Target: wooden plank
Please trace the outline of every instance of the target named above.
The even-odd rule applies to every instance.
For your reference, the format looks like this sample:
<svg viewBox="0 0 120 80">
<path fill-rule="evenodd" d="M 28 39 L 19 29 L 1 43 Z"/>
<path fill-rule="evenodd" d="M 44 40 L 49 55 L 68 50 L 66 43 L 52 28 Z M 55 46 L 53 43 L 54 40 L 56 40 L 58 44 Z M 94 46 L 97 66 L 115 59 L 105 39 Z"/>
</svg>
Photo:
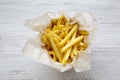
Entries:
<svg viewBox="0 0 120 80">
<path fill-rule="evenodd" d="M 43 80 L 41 79 L 48 80 L 99 80 L 119 80 L 120 78 L 120 48 L 120 40 L 119 36 L 120 32 L 120 2 L 119 0 L 77 0 L 59 0 L 61 1 L 55 0 L 33 0 L 35 1 L 27 0 L 0 0 L 0 80 Z M 56 11 L 54 12 L 60 11 L 64 11 L 71 15 L 72 15 L 77 12 L 88 12 L 94 15 L 96 20 L 96 25 L 98 29 L 96 33 L 96 38 L 92 46 L 92 53 L 90 54 L 89 55 L 91 59 L 92 63 L 92 67 L 90 71 L 86 71 L 81 73 L 75 73 L 73 69 L 64 73 L 61 73 L 37 62 L 33 60 L 22 55 L 22 54 L 21 50 L 27 40 L 31 37 L 35 37 L 36 33 L 24 27 L 24 23 L 26 19 L 33 18 L 39 16 L 45 12 L 48 11 Z"/>
</svg>

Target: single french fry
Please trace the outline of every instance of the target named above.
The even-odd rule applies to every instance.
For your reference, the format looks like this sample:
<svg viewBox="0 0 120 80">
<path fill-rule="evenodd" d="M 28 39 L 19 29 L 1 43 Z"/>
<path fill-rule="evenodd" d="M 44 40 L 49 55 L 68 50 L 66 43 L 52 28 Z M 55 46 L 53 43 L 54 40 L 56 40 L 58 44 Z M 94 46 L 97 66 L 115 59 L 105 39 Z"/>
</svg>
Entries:
<svg viewBox="0 0 120 80">
<path fill-rule="evenodd" d="M 65 51 L 76 43 L 81 41 L 82 39 L 83 41 L 84 36 L 82 35 L 78 37 L 71 41 L 69 42 L 71 43 L 66 44 L 61 50 L 62 53 L 66 52 Z"/>
<path fill-rule="evenodd" d="M 52 37 L 53 35 L 51 31 L 48 37 L 49 40 L 51 44 L 53 49 L 55 52 L 56 57 L 58 58 L 59 62 L 62 62 L 62 55 L 59 50 L 56 44 L 55 43 L 54 39 Z"/>
<path fill-rule="evenodd" d="M 80 42 L 79 46 L 80 45 L 78 48 L 78 49 L 83 50 L 85 50 L 88 46 L 88 44 L 86 43 Z"/>
<path fill-rule="evenodd" d="M 57 26 L 59 29 L 59 25 L 60 25 L 62 21 L 62 17 L 60 17 L 57 22 Z"/>
<path fill-rule="evenodd" d="M 86 30 L 79 30 L 79 32 L 78 33 L 82 35 L 87 36 L 89 35 L 89 32 Z"/>
<path fill-rule="evenodd" d="M 73 52 L 76 57 L 77 53 L 77 45 L 74 45 L 73 49 L 74 51 Z"/>
<path fill-rule="evenodd" d="M 77 25 L 75 25 L 71 31 L 69 33 L 59 44 L 59 46 L 63 46 L 65 43 L 66 45 L 66 43 L 70 38 L 77 28 Z"/>
<path fill-rule="evenodd" d="M 73 57 L 74 59 L 74 54 L 77 54 L 75 53 L 76 49 L 75 51 L 76 48 L 74 44 L 70 55 L 72 59 Z M 75 39 L 76 37 L 77 30 L 76 30 L 72 37 L 71 41 Z"/>
<path fill-rule="evenodd" d="M 85 43 L 81 42 L 79 43 L 81 47 L 82 45 L 82 47 L 85 46 Z"/>
<path fill-rule="evenodd" d="M 66 52 L 63 58 L 62 63 L 64 65 L 65 65 L 68 59 L 72 48 L 69 48 Z"/>
<path fill-rule="evenodd" d="M 68 22 L 64 15 L 62 15 L 62 24 L 64 24 L 64 25 Z"/>
<path fill-rule="evenodd" d="M 64 30 L 65 28 L 65 38 L 67 36 L 68 32 L 69 24 L 68 23 L 66 24 Z"/>
<path fill-rule="evenodd" d="M 73 46 L 70 54 L 70 56 L 73 60 L 74 55 L 73 51 L 74 53 Z"/>
<path fill-rule="evenodd" d="M 73 34 L 72 39 L 71 37 L 71 41 L 75 39 L 76 37 L 77 28 Z"/>
<path fill-rule="evenodd" d="M 65 65 L 66 65 L 68 59 L 71 51 L 73 49 L 71 48 L 69 49 L 64 53 L 63 52 L 64 56 L 63 54 L 62 64 Z M 66 42 L 69 43 L 71 41 L 69 40 Z"/>
</svg>

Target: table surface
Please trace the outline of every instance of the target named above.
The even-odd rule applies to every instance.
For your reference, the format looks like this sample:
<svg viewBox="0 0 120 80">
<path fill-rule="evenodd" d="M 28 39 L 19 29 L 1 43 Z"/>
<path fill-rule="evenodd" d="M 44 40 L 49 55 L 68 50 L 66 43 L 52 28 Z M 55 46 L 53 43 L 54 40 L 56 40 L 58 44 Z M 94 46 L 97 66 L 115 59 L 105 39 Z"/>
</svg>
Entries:
<svg viewBox="0 0 120 80">
<path fill-rule="evenodd" d="M 120 30 L 120 0 L 0 0 L 0 80 L 119 80 L 120 78 L 120 36 L 119 38 Z M 96 38 L 92 46 L 92 52 L 90 55 L 91 60 L 92 64 L 91 70 L 79 73 L 75 73 L 73 69 L 64 73 L 61 73 L 48 67 L 22 55 L 21 49 L 22 49 L 25 43 L 30 37 L 34 37 L 37 33 L 34 32 L 24 27 L 24 24 L 25 20 L 31 18 L 36 17 L 46 12 L 47 11 L 54 11 L 52 12 L 64 11 L 69 14 L 72 15 L 77 12 L 87 12 L 93 14 L 96 20 L 96 26 L 98 30 L 96 34 Z"/>
</svg>

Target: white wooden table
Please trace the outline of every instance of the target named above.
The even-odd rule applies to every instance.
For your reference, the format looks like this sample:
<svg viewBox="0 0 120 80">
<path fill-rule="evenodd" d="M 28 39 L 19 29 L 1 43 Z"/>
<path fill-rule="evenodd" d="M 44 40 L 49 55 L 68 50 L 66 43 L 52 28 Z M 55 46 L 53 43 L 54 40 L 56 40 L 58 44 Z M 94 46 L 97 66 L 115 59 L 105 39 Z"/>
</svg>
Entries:
<svg viewBox="0 0 120 80">
<path fill-rule="evenodd" d="M 0 80 L 120 80 L 120 28 L 120 0 L 0 0 Z M 75 73 L 73 69 L 64 73 L 61 73 L 50 68 L 24 56 L 22 54 L 21 50 L 27 39 L 36 35 L 36 33 L 24 27 L 24 24 L 25 20 L 31 18 L 36 17 L 42 14 L 47 11 L 56 11 L 54 12 L 60 11 L 64 11 L 70 14 L 70 15 L 75 13 L 78 12 L 87 12 L 91 13 L 95 16 L 96 20 L 96 25 L 98 28 L 98 30 L 96 34 L 96 40 L 95 40 L 93 45 L 92 46 L 92 54 L 90 54 L 90 57 L 92 62 L 92 66 L 91 70 L 80 73 Z"/>
</svg>

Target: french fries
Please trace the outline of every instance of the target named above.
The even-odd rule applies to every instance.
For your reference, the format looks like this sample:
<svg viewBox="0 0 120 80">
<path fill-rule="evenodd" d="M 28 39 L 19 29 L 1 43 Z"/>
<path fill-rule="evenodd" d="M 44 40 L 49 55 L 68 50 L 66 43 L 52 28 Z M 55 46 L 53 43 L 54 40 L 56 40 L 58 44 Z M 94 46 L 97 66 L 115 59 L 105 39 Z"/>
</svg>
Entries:
<svg viewBox="0 0 120 80">
<path fill-rule="evenodd" d="M 74 25 L 72 29 L 68 34 L 59 44 L 59 46 L 63 46 L 65 43 L 66 45 L 67 39 L 68 41 L 77 28 L 77 25 L 75 25 L 75 27 Z"/>
<path fill-rule="evenodd" d="M 78 26 L 79 27 L 80 27 L 77 23 L 71 24 L 70 23 L 65 17 L 66 16 L 61 16 L 61 17 L 57 19 L 57 18 L 52 20 L 51 23 L 52 24 L 48 27 L 46 29 L 44 33 L 41 37 L 42 42 L 44 43 L 49 55 L 52 59 L 53 61 L 58 62 L 64 65 L 65 65 L 72 62 L 75 57 L 77 57 L 77 56 L 80 52 L 80 50 L 85 50 L 88 46 L 89 45 L 85 42 L 84 38 L 85 40 L 85 37 L 89 36 L 89 32 L 86 30 L 79 30 Z"/>
<path fill-rule="evenodd" d="M 71 41 L 69 42 L 71 43 L 66 44 L 61 50 L 62 53 L 66 51 L 67 49 L 71 47 L 76 43 L 81 41 L 81 39 L 82 41 L 84 37 L 83 36 L 83 35 L 80 36 Z"/>
</svg>

